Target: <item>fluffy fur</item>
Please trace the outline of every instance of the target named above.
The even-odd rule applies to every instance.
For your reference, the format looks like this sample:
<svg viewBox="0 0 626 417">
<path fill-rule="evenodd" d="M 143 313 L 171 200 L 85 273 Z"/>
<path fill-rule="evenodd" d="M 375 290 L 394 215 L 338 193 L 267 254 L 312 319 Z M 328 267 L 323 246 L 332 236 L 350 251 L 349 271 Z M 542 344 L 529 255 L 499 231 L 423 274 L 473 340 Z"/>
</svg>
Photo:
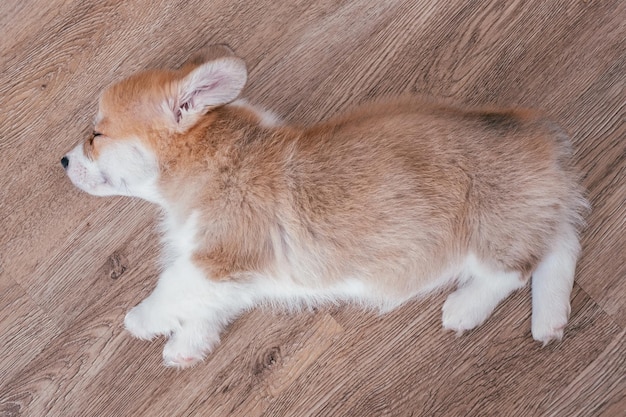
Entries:
<svg viewBox="0 0 626 417">
<path fill-rule="evenodd" d="M 227 48 L 218 46 L 206 50 L 177 71 L 146 71 L 114 84 L 102 93 L 94 134 L 63 158 L 68 175 L 75 185 L 94 195 L 123 195 L 140 197 L 162 206 L 166 265 L 154 292 L 126 315 L 125 326 L 136 338 L 149 339 L 161 334 L 170 337 L 163 352 L 165 364 L 184 368 L 199 361 L 218 344 L 221 330 L 243 311 L 262 303 L 286 307 L 345 301 L 385 310 L 452 282 L 459 286 L 443 304 L 443 327 L 460 333 L 483 323 L 502 300 L 533 277 L 532 337 L 544 343 L 561 338 L 568 319 L 575 266 L 580 249 L 578 233 L 586 203 L 572 167 L 569 142 L 562 130 L 541 116 L 529 110 L 467 109 L 403 98 L 369 104 L 319 124 L 305 127 L 283 125 L 272 115 L 237 99 L 248 77 L 244 63 Z"/>
</svg>

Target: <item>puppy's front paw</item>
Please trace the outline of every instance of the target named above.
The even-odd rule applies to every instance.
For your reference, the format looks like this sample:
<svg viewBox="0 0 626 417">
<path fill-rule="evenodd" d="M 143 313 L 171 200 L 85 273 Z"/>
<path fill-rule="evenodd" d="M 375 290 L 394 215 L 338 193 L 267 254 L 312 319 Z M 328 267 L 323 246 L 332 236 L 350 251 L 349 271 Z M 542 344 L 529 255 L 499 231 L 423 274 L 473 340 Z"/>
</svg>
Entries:
<svg viewBox="0 0 626 417">
<path fill-rule="evenodd" d="M 164 348 L 163 353 L 164 364 L 169 367 L 175 367 L 181 369 L 190 367 L 195 365 L 204 359 L 205 355 L 209 353 L 219 342 L 219 333 L 210 328 L 206 323 L 188 323 L 173 333 Z"/>
<path fill-rule="evenodd" d="M 150 340 L 159 335 L 165 335 L 169 334 L 176 329 L 179 325 L 176 319 L 170 317 L 166 317 L 159 311 L 151 307 L 144 301 L 129 311 L 126 315 L 124 321 L 125 327 L 134 337 L 145 340 Z"/>
<path fill-rule="evenodd" d="M 163 361 L 165 366 L 183 369 L 191 367 L 197 364 L 203 360 L 205 353 L 198 349 L 190 349 L 188 345 L 183 345 L 178 341 L 174 339 L 170 339 L 166 344 L 163 351 Z"/>
</svg>

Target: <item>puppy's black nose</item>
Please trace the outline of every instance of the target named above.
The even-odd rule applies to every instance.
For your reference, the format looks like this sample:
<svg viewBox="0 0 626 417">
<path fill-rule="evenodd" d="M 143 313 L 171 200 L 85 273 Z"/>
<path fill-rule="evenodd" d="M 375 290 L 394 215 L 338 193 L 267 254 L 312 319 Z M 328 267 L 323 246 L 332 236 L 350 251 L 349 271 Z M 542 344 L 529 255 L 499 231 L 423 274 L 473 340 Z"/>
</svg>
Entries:
<svg viewBox="0 0 626 417">
<path fill-rule="evenodd" d="M 64 156 L 61 160 L 61 163 L 64 169 L 66 169 L 67 168 L 69 164 L 69 160 L 68 158 Z"/>
</svg>

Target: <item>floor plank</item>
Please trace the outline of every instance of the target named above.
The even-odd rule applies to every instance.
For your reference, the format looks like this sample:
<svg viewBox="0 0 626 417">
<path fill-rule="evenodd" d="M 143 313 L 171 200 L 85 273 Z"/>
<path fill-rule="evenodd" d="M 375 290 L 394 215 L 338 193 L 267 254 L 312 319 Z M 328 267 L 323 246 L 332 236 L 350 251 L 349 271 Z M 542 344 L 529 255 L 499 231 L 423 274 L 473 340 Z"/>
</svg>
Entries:
<svg viewBox="0 0 626 417">
<path fill-rule="evenodd" d="M 345 336 L 326 353 L 310 371 L 300 377 L 286 395 L 287 399 L 268 410 L 268 415 L 286 415 L 319 416 L 330 415 L 353 416 L 370 415 L 455 416 L 542 415 L 542 402 L 551 402 L 553 393 L 565 387 L 600 354 L 621 331 L 616 325 L 606 321 L 607 316 L 584 292 L 577 288 L 573 300 L 573 315 L 570 334 L 561 344 L 544 348 L 529 339 L 528 295 L 521 292 L 506 302 L 484 326 L 459 338 L 440 330 L 440 308 L 443 298 L 439 296 L 437 302 L 417 302 L 389 316 L 371 318 L 370 322 L 363 323 L 358 314 L 342 312 L 338 321 L 346 330 Z M 314 395 L 319 386 L 328 386 L 326 396 Z M 303 404 L 297 401 L 303 396 L 317 399 Z M 585 351 L 584 357 L 575 353 Z"/>
<path fill-rule="evenodd" d="M 33 302 L 23 289 L 12 280 L 6 273 L 0 272 L 0 293 L 2 297 L 0 301 L 0 310 L 4 314 L 0 315 L 0 332 L 3 341 L 0 347 L 0 392 L 2 392 L 2 386 L 21 371 L 26 366 L 41 352 L 46 349 L 48 343 L 54 336 L 58 330 L 49 316 Z"/>
<path fill-rule="evenodd" d="M 137 200 L 124 200 L 106 210 L 99 210 L 96 215 L 90 216 L 60 241 L 44 260 L 38 260 L 29 274 L 20 276 L 18 280 L 36 303 L 58 321 L 60 329 L 70 324 L 81 311 L 111 292 L 125 287 L 131 275 L 138 282 L 142 280 L 149 286 L 155 284 L 158 273 L 157 262 L 159 239 L 154 229 L 154 209 Z M 122 294 L 120 302 L 127 301 L 126 294 Z M 65 300 L 81 301 L 70 304 Z"/>
<path fill-rule="evenodd" d="M 603 353 L 582 372 L 562 392 L 555 395 L 556 400 L 550 406 L 543 410 L 544 415 L 555 416 L 604 416 L 609 417 L 618 416 L 624 413 L 624 405 L 626 401 L 626 355 L 624 355 L 624 346 L 626 342 L 626 332 L 622 331 L 621 335 L 615 338 L 607 347 Z M 594 375 L 603 375 L 603 378 L 595 378 Z"/>
</svg>

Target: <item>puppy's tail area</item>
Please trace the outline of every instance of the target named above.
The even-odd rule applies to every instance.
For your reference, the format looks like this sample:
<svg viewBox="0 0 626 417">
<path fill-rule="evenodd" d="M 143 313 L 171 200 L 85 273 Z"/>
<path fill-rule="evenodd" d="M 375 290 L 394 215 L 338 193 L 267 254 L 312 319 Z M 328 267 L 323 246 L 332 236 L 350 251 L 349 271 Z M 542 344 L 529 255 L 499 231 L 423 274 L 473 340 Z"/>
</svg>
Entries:
<svg viewBox="0 0 626 417">
<path fill-rule="evenodd" d="M 552 126 L 556 138 L 561 144 L 562 153 L 558 162 L 569 183 L 568 197 L 564 204 L 560 215 L 561 223 L 557 233 L 544 257 L 540 262 L 532 275 L 532 321 L 531 330 L 534 339 L 541 342 L 545 345 L 552 341 L 561 339 L 570 314 L 570 296 L 573 287 L 576 263 L 580 254 L 581 246 L 579 240 L 579 232 L 585 226 L 584 218 L 591 208 L 579 183 L 578 175 L 571 163 L 571 149 L 566 133 L 556 126 Z"/>
</svg>

